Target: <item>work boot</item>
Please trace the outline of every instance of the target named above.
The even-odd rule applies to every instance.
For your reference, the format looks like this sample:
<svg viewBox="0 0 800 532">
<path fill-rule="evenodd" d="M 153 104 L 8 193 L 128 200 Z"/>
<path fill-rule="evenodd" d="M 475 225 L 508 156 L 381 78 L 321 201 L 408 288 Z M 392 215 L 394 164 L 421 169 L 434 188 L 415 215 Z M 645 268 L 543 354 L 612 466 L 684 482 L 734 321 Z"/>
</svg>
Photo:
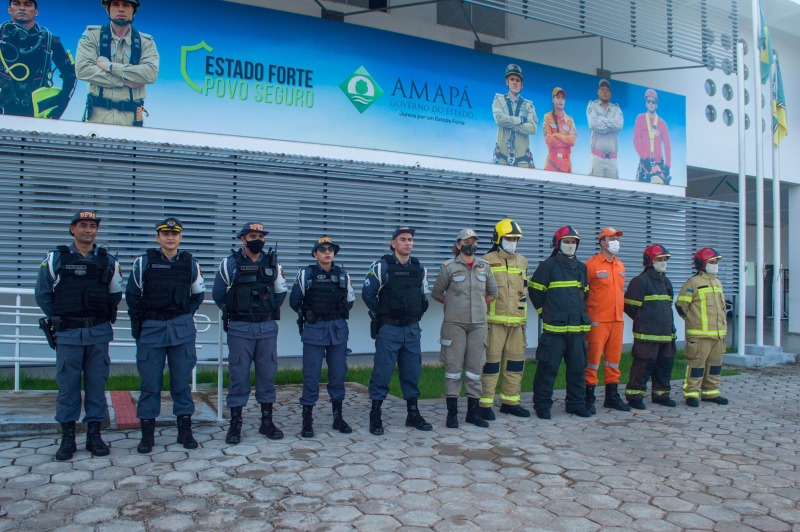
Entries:
<svg viewBox="0 0 800 532">
<path fill-rule="evenodd" d="M 651 396 L 651 400 L 654 404 L 658 404 L 664 406 L 670 407 L 674 407 L 678 404 L 667 395 L 662 395 L 658 396 L 654 395 Z"/>
<path fill-rule="evenodd" d="M 154 445 L 154 434 L 156 419 L 140 419 L 141 429 L 141 439 L 137 447 L 137 452 L 141 454 L 147 454 L 151 452 Z"/>
<path fill-rule="evenodd" d="M 110 452 L 109 446 L 102 440 L 100 430 L 101 422 L 89 422 L 87 426 L 86 441 L 86 450 L 90 452 L 94 456 L 107 456 Z"/>
<path fill-rule="evenodd" d="M 422 431 L 432 431 L 432 425 L 425 420 L 421 415 L 418 409 L 417 398 L 412 398 L 407 400 L 407 416 L 405 424 L 406 427 L 412 427 Z"/>
<path fill-rule="evenodd" d="M 301 437 L 306 438 L 310 438 L 314 437 L 313 424 L 313 405 L 303 405 L 302 410 L 302 422 Z"/>
<path fill-rule="evenodd" d="M 512 415 L 517 417 L 526 418 L 530 417 L 530 411 L 524 408 L 520 404 L 510 405 L 506 404 L 502 404 L 500 408 L 500 412 L 506 414 Z"/>
<path fill-rule="evenodd" d="M 496 417 L 491 406 L 487 407 L 480 406 L 479 411 L 480 416 L 485 420 L 490 421 L 496 420 Z"/>
<path fill-rule="evenodd" d="M 478 398 L 468 397 L 467 400 L 467 413 L 465 418 L 465 422 L 470 423 L 476 426 L 484 428 L 488 427 L 489 423 L 482 418 L 478 412 L 479 408 L 478 404 L 479 400 Z"/>
<path fill-rule="evenodd" d="M 690 407 L 699 407 L 700 404 L 698 399 L 693 397 L 691 397 L 686 399 L 686 405 Z"/>
<path fill-rule="evenodd" d="M 69 422 L 65 423 L 61 423 L 62 431 L 62 437 L 59 449 L 57 451 L 55 456 L 56 460 L 63 461 L 72 459 L 74 454 L 77 450 L 75 439 L 75 422 Z"/>
<path fill-rule="evenodd" d="M 458 428 L 459 425 L 457 417 L 458 411 L 458 398 L 452 397 L 448 397 L 446 400 L 447 409 L 446 426 L 448 428 Z"/>
<path fill-rule="evenodd" d="M 612 384 L 606 384 L 605 389 L 604 407 L 626 412 L 631 410 L 631 406 L 627 405 L 618 394 L 618 386 L 617 382 Z"/>
<path fill-rule="evenodd" d="M 716 396 L 718 397 L 709 398 L 705 399 L 707 398 L 702 399 L 703 401 L 715 403 L 719 405 L 726 405 L 729 403 L 728 399 L 721 396 Z"/>
<path fill-rule="evenodd" d="M 235 445 L 241 442 L 242 412 L 242 407 L 230 407 L 230 414 L 231 416 L 229 429 L 225 439 L 226 443 Z"/>
<path fill-rule="evenodd" d="M 540 419 L 549 420 L 551 419 L 551 413 L 550 409 L 535 409 L 536 416 Z"/>
<path fill-rule="evenodd" d="M 640 410 L 645 410 L 646 408 L 644 404 L 643 398 L 639 397 L 632 397 L 627 400 L 629 408 Z"/>
<path fill-rule="evenodd" d="M 342 413 L 342 401 L 332 401 L 332 409 L 333 421 L 332 428 L 344 434 L 352 433 L 352 428 L 347 424 L 343 418 Z"/>
<path fill-rule="evenodd" d="M 566 412 L 570 414 L 573 414 L 579 417 L 586 418 L 591 417 L 591 412 L 583 405 L 572 407 L 567 407 Z"/>
<path fill-rule="evenodd" d="M 182 444 L 185 449 L 196 449 L 198 446 L 198 442 L 194 439 L 192 431 L 192 422 L 191 415 L 179 415 L 177 418 L 178 436 L 176 442 Z"/>
<path fill-rule="evenodd" d="M 590 412 L 591 416 L 596 414 L 595 400 L 596 402 L 595 393 L 595 385 L 586 385 L 585 390 L 585 398 L 584 405 L 586 410 Z M 608 398 L 608 395 L 605 396 Z"/>
<path fill-rule="evenodd" d="M 382 426 L 381 412 L 382 400 L 372 400 L 370 415 L 369 430 L 371 434 L 380 436 L 384 434 L 383 424 Z"/>
<path fill-rule="evenodd" d="M 259 432 L 261 434 L 267 436 L 267 438 L 273 440 L 282 439 L 284 435 L 282 431 L 273 423 L 273 403 L 261 403 L 261 413 L 262 417 Z"/>
</svg>

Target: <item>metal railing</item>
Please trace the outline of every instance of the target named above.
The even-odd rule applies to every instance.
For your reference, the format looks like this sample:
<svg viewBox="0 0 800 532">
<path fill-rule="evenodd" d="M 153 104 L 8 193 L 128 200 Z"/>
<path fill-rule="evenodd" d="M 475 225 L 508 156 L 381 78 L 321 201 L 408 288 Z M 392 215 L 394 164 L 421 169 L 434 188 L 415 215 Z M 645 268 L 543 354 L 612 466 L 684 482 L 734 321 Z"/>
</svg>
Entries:
<svg viewBox="0 0 800 532">
<path fill-rule="evenodd" d="M 10 362 L 13 366 L 14 391 L 19 391 L 22 364 L 34 364 L 38 366 L 56 366 L 55 352 L 50 349 L 44 336 L 39 330 L 38 321 L 43 315 L 38 306 L 23 303 L 25 297 L 33 298 L 34 293 L 32 289 L 0 287 L 0 365 Z M 217 418 L 222 421 L 223 371 L 227 361 L 221 311 L 215 306 L 213 301 L 204 301 L 200 310 L 194 317 L 198 335 L 196 345 L 199 352 L 206 349 L 215 354 L 204 358 L 198 356 L 197 365 L 192 372 L 192 391 L 197 391 L 197 366 L 217 366 Z M 126 312 L 121 310 L 113 327 L 115 339 L 110 343 L 111 365 L 136 364 L 135 351 L 136 343 L 132 340 L 119 340 L 130 333 L 130 321 Z M 32 351 L 38 356 L 23 355 L 23 348 Z M 13 346 L 13 355 L 8 355 L 5 346 Z M 5 302 L 6 296 L 14 302 Z M 214 307 L 204 312 L 208 306 Z"/>
</svg>

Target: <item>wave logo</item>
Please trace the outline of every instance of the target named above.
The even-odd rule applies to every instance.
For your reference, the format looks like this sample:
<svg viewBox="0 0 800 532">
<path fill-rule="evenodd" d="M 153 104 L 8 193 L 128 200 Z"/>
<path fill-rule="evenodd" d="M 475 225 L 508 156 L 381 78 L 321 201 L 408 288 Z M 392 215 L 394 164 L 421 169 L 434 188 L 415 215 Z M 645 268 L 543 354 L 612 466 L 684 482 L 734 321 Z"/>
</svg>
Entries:
<svg viewBox="0 0 800 532">
<path fill-rule="evenodd" d="M 385 93 L 382 89 L 365 68 L 361 66 L 349 77 L 340 84 L 340 88 L 360 114 L 365 111 Z"/>
</svg>

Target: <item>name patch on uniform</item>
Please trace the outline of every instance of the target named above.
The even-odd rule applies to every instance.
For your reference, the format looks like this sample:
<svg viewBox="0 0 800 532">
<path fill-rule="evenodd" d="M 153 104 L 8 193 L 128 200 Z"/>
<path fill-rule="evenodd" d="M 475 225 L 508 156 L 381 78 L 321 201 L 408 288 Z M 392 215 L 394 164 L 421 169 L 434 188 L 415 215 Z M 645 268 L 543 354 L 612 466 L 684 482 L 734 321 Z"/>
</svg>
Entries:
<svg viewBox="0 0 800 532">
<path fill-rule="evenodd" d="M 155 269 L 171 269 L 172 267 L 171 265 L 165 264 L 151 264 L 151 267 Z"/>
</svg>

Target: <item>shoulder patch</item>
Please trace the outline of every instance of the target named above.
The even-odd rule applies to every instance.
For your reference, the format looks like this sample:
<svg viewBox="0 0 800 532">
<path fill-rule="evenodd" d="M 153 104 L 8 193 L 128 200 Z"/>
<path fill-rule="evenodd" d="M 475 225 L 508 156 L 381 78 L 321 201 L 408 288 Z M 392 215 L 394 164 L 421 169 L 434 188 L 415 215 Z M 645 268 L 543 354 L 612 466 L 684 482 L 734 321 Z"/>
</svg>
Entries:
<svg viewBox="0 0 800 532">
<path fill-rule="evenodd" d="M 693 289 L 686 289 L 686 292 L 689 293 L 693 293 Z"/>
</svg>

